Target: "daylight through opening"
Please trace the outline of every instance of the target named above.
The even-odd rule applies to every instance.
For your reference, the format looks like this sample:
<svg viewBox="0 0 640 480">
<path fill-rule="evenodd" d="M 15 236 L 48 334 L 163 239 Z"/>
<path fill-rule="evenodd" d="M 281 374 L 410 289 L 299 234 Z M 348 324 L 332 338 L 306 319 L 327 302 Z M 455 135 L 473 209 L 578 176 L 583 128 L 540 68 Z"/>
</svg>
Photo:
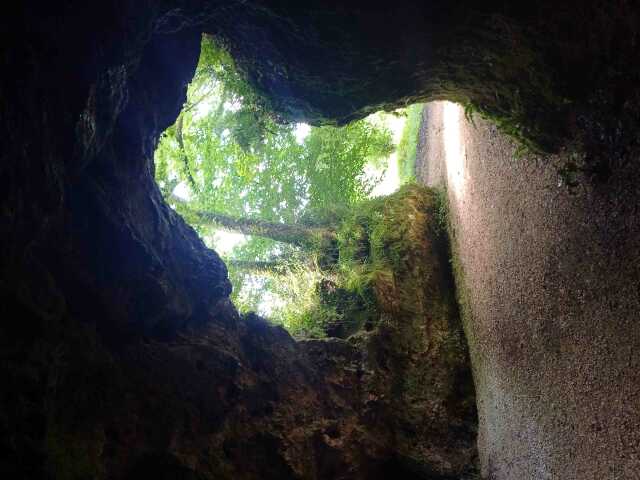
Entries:
<svg viewBox="0 0 640 480">
<path fill-rule="evenodd" d="M 379 284 L 394 277 L 394 258 L 406 247 L 386 238 L 398 218 L 385 212 L 393 195 L 410 209 L 416 207 L 415 190 L 411 190 L 422 104 L 389 113 L 380 112 L 342 127 L 288 123 L 270 110 L 268 101 L 252 88 L 229 54 L 210 37 L 204 35 L 198 68 L 188 89 L 187 100 L 175 123 L 163 133 L 155 153 L 156 180 L 166 200 L 199 234 L 205 243 L 224 258 L 233 287 L 232 299 L 241 312 L 254 311 L 298 336 L 345 336 L 369 325 L 380 310 Z"/>
</svg>

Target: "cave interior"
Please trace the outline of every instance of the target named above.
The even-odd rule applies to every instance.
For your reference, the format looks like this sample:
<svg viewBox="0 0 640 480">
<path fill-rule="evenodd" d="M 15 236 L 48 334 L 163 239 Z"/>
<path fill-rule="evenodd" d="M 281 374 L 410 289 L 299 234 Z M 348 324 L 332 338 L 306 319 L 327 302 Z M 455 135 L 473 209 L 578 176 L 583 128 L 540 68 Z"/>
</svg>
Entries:
<svg viewBox="0 0 640 480">
<path fill-rule="evenodd" d="M 177 119 L 198 59 L 202 33 L 221 40 L 274 110 L 288 120 L 340 125 L 378 110 L 389 110 L 419 101 L 451 100 L 493 122 L 527 150 L 541 155 L 564 152 L 582 163 L 567 165 L 569 173 L 579 169 L 604 190 L 611 172 L 635 161 L 640 113 L 637 28 L 639 15 L 631 2 L 536 2 L 511 6 L 499 1 L 349 2 L 312 0 L 308 2 L 177 0 L 150 2 L 106 0 L 102 2 L 16 2 L 3 14 L 0 95 L 2 146 L 0 325 L 0 474 L 4 478 L 99 479 L 275 479 L 478 478 L 482 454 L 476 447 L 477 421 L 472 377 L 482 365 L 471 366 L 450 279 L 447 247 L 434 248 L 429 258 L 435 302 L 446 306 L 445 322 L 430 324 L 432 338 L 448 338 L 435 349 L 424 392 L 413 395 L 400 388 L 402 377 L 420 367 L 405 356 L 407 329 L 389 329 L 361 343 L 336 339 L 299 341 L 255 315 L 240 315 L 228 298 L 231 288 L 224 263 L 164 201 L 153 177 L 153 153 L 160 134 Z"/>
</svg>

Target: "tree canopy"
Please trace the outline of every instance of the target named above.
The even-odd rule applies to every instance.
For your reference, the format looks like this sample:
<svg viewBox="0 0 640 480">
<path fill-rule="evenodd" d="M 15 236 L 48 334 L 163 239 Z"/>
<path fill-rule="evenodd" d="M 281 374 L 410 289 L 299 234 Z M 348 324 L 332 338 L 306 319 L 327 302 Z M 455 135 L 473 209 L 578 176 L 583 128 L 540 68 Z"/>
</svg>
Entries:
<svg viewBox="0 0 640 480">
<path fill-rule="evenodd" d="M 234 297 L 243 307 L 253 307 L 274 288 L 267 271 L 270 263 L 293 265 L 301 250 L 331 240 L 330 224 L 335 221 L 336 212 L 354 205 L 367 197 L 380 179 L 366 175 L 365 168 L 368 163 L 378 163 L 393 151 L 392 135 L 385 128 L 364 120 L 339 128 L 327 126 L 313 127 L 284 123 L 269 111 L 267 102 L 255 93 L 228 53 L 205 35 L 202 44 L 202 53 L 193 81 L 188 87 L 187 100 L 176 122 L 162 135 L 155 154 L 156 179 L 166 199 L 206 238 L 212 239 L 220 229 L 237 231 L 252 236 L 226 256 L 234 289 Z"/>
</svg>

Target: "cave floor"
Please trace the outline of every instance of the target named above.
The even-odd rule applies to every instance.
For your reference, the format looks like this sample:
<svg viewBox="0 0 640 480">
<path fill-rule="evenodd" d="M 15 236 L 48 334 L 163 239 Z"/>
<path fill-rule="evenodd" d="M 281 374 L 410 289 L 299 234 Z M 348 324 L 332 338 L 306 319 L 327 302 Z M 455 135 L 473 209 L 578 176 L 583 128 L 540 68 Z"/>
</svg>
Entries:
<svg viewBox="0 0 640 480">
<path fill-rule="evenodd" d="M 638 159 L 619 162 L 606 182 L 580 176 L 577 188 L 568 188 L 557 171 L 568 159 L 562 156 L 542 157 L 517 155 L 517 146 L 482 119 L 467 120 L 461 107 L 445 102 L 434 102 L 425 106 L 416 163 L 416 178 L 425 185 L 448 188 L 454 264 L 459 266 L 458 287 L 465 312 L 465 328 L 470 345 L 478 402 L 480 427 L 478 440 L 483 476 L 494 479 L 640 479 L 640 188 Z"/>
</svg>

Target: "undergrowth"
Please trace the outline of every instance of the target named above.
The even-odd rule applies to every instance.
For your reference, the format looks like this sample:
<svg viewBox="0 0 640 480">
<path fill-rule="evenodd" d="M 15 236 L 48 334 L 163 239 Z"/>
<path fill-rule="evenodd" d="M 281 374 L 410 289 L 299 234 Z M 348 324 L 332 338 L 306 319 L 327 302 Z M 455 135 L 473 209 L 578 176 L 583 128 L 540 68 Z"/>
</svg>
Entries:
<svg viewBox="0 0 640 480">
<path fill-rule="evenodd" d="M 419 137 L 419 133 L 422 121 L 422 112 L 424 107 L 424 103 L 418 103 L 408 107 L 406 120 L 400 140 L 396 150 L 397 157 L 398 173 L 400 180 L 402 184 L 415 180 L 415 167 L 417 146 Z"/>
<path fill-rule="evenodd" d="M 415 184 L 407 184 L 391 196 L 368 199 L 344 214 L 336 230 L 338 256 L 332 264 L 322 267 L 316 261 L 311 268 L 305 266 L 305 272 L 294 272 L 298 280 L 281 279 L 281 285 L 296 283 L 297 292 L 290 291 L 292 296 L 298 295 L 299 300 L 282 316 L 282 323 L 294 335 L 300 337 L 314 337 L 331 336 L 345 338 L 359 331 L 373 330 L 384 313 L 416 310 L 412 304 L 418 294 L 412 290 L 422 288 L 414 274 L 419 263 L 416 258 L 429 249 L 427 231 L 432 227 L 437 231 L 437 214 L 433 208 L 437 201 L 432 191 Z M 301 273 L 305 280 L 300 281 Z"/>
</svg>

